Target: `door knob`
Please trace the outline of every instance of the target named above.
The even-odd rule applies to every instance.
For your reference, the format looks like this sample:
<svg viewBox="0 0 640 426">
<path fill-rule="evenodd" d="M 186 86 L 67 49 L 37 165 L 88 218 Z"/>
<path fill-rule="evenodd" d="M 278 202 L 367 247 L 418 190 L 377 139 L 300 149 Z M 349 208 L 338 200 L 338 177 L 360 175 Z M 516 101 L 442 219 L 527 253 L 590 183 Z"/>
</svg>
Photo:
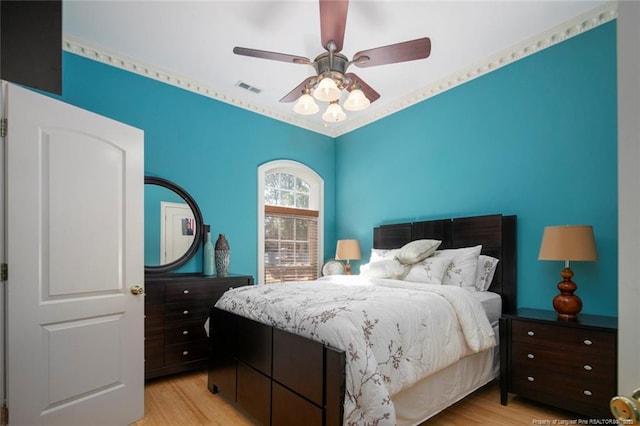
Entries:
<svg viewBox="0 0 640 426">
<path fill-rule="evenodd" d="M 614 417 L 622 424 L 628 425 L 629 424 L 638 424 L 640 421 L 640 412 L 638 408 L 640 404 L 640 389 L 636 389 L 630 398 L 622 396 L 616 396 L 611 399 L 610 404 L 610 409 Z"/>
<path fill-rule="evenodd" d="M 135 285 L 131 287 L 130 290 L 133 295 L 139 295 L 144 294 L 144 290 L 143 287 L 136 285 Z"/>
</svg>

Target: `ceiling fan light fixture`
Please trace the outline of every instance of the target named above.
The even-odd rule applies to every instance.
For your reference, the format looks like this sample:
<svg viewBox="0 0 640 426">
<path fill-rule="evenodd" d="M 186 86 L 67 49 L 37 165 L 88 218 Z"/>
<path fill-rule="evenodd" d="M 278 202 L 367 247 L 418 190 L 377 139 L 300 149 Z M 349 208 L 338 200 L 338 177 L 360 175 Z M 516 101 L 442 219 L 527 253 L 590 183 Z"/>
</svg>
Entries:
<svg viewBox="0 0 640 426">
<path fill-rule="evenodd" d="M 337 86 L 335 82 L 332 78 L 326 77 L 322 79 L 313 93 L 313 97 L 321 101 L 330 102 L 336 100 L 340 98 L 342 92 Z"/>
<path fill-rule="evenodd" d="M 346 115 L 340 106 L 336 101 L 332 101 L 325 111 L 322 116 L 323 120 L 327 122 L 340 122 L 346 119 Z"/>
<path fill-rule="evenodd" d="M 312 96 L 306 93 L 300 97 L 294 106 L 294 112 L 303 115 L 313 115 L 319 111 L 319 107 L 316 103 Z"/>
<path fill-rule="evenodd" d="M 359 89 L 354 89 L 350 91 L 350 92 L 344 104 L 344 108 L 351 111 L 359 111 L 367 108 L 370 104 L 369 99 L 365 96 L 363 91 Z"/>
</svg>

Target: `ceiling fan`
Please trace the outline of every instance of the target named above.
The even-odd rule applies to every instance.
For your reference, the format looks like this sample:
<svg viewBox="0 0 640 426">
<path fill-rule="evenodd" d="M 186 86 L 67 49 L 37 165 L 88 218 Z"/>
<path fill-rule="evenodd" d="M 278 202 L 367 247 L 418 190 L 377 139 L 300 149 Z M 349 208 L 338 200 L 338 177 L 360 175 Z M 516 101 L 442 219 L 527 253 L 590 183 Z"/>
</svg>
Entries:
<svg viewBox="0 0 640 426">
<path fill-rule="evenodd" d="M 431 41 L 428 37 L 356 52 L 351 61 L 342 53 L 348 6 L 348 0 L 319 0 L 321 36 L 322 47 L 326 50 L 312 61 L 305 57 L 261 50 L 242 47 L 234 47 L 233 52 L 239 55 L 312 66 L 317 74 L 307 78 L 279 101 L 290 102 L 298 101 L 294 107 L 295 112 L 307 115 L 316 113 L 319 109 L 311 96 L 322 101 L 331 102 L 323 116 L 324 121 L 342 121 L 347 117 L 337 103 L 344 89 L 350 92 L 344 104 L 345 109 L 358 110 L 366 108 L 370 103 L 375 101 L 381 96 L 357 75 L 346 71 L 351 64 L 362 68 L 421 59 L 428 58 L 431 50 Z"/>
</svg>

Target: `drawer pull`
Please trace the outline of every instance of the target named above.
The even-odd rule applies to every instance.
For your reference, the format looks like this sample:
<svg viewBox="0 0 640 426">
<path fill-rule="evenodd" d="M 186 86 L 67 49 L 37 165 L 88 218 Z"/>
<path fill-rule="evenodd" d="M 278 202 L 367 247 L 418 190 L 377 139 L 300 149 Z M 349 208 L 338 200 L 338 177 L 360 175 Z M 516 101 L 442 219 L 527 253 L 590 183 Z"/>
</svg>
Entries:
<svg viewBox="0 0 640 426">
<path fill-rule="evenodd" d="M 586 345 L 589 346 L 593 344 L 593 342 L 591 340 L 587 339 L 586 339 L 582 342 Z"/>
<path fill-rule="evenodd" d="M 583 393 L 587 396 L 591 396 L 592 394 L 593 393 L 589 390 L 584 390 Z"/>
<path fill-rule="evenodd" d="M 535 357 L 535 355 L 531 353 L 527 354 L 527 357 L 530 359 L 534 359 Z"/>
<path fill-rule="evenodd" d="M 185 356 L 189 354 L 189 352 L 187 351 L 183 351 L 182 355 L 183 354 Z"/>
<path fill-rule="evenodd" d="M 593 367 L 587 364 L 583 366 L 584 369 L 588 371 L 592 371 Z"/>
<path fill-rule="evenodd" d="M 188 309 L 187 311 L 186 309 L 184 312 L 183 310 L 183 315 L 188 315 L 189 313 Z"/>
<path fill-rule="evenodd" d="M 187 330 L 185 330 L 181 333 L 184 335 L 188 335 L 189 333 L 189 331 Z"/>
<path fill-rule="evenodd" d="M 534 331 L 528 331 L 527 334 L 529 336 L 533 336 L 535 335 Z"/>
<path fill-rule="evenodd" d="M 189 290 L 183 290 L 183 294 L 188 294 L 189 292 Z"/>
<path fill-rule="evenodd" d="M 529 382 L 534 382 L 535 380 L 535 378 L 531 376 L 528 376 L 527 379 Z"/>
</svg>

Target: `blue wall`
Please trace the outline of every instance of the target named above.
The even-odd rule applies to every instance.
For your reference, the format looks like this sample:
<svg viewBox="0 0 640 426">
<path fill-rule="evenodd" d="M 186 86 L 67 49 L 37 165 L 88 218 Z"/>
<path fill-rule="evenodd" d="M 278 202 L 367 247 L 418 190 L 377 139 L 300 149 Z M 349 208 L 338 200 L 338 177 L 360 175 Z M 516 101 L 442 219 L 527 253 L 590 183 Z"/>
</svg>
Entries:
<svg viewBox="0 0 640 426">
<path fill-rule="evenodd" d="M 360 239 L 364 253 L 371 249 L 372 227 L 384 223 L 422 219 L 497 213 L 518 215 L 518 289 L 520 306 L 549 308 L 563 264 L 536 260 L 542 232 L 545 225 L 594 224 L 600 260 L 592 263 L 572 262 L 585 313 L 617 315 L 617 202 L 616 27 L 613 21 L 334 140 L 275 120 L 68 53 L 64 54 L 63 100 L 145 130 L 145 173 L 171 179 L 189 191 L 200 205 L 206 223 L 212 224 L 212 234 L 225 233 L 231 243 L 233 272 L 257 275 L 257 192 L 257 166 L 272 159 L 292 159 L 310 166 L 325 179 L 325 258 L 333 257 L 336 237 Z M 200 270 L 200 256 L 184 270 Z"/>
<path fill-rule="evenodd" d="M 325 180 L 325 241 L 329 241 L 326 257 L 332 257 L 335 244 L 335 141 L 331 138 L 311 132 L 171 86 L 65 52 L 63 59 L 64 75 L 62 100 L 144 130 L 145 134 L 145 173 L 173 181 L 190 193 L 199 205 L 205 222 L 211 225 L 212 236 L 223 232 L 227 237 L 231 250 L 231 273 L 257 275 L 257 169 L 260 164 L 276 159 L 291 159 L 305 164 L 315 170 Z M 201 271 L 202 254 L 198 253 L 181 271 Z"/>
<path fill-rule="evenodd" d="M 379 224 L 422 219 L 500 213 L 518 215 L 518 306 L 550 309 L 563 263 L 538 261 L 537 257 L 544 225 L 589 224 L 594 226 L 599 258 L 597 262 L 575 262 L 571 264 L 584 304 L 583 313 L 617 315 L 617 145 L 616 24 L 612 22 L 533 55 L 339 138 L 337 142 L 337 237 L 360 239 L 363 251 L 368 253 L 372 243 L 372 227 Z"/>
</svg>

